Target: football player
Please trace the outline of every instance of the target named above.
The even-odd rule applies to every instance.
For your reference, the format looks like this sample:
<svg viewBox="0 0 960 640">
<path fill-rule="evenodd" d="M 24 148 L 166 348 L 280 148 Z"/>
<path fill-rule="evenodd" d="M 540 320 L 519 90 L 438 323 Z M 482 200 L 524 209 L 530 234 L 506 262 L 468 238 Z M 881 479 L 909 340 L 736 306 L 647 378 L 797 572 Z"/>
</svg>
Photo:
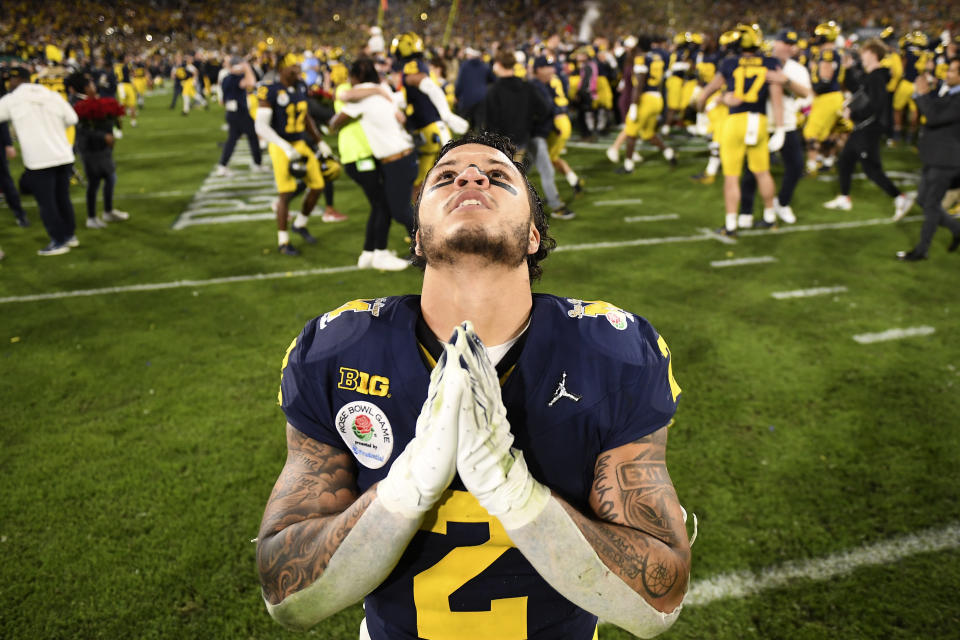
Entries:
<svg viewBox="0 0 960 640">
<path fill-rule="evenodd" d="M 918 134 L 918 114 L 916 104 L 913 99 L 914 85 L 918 75 L 925 72 L 928 64 L 932 58 L 927 50 L 929 41 L 925 33 L 918 30 L 905 35 L 900 41 L 901 57 L 903 65 L 903 76 L 893 96 L 894 130 L 894 140 L 903 140 L 907 143 L 915 142 Z M 905 110 L 908 114 L 905 124 Z"/>
<path fill-rule="evenodd" d="M 623 166 L 617 173 L 629 174 L 635 169 L 635 151 L 637 138 L 655 146 L 662 152 L 665 159 L 674 167 L 677 163 L 675 150 L 664 143 L 656 133 L 656 124 L 664 108 L 664 101 L 661 92 L 666 62 L 659 52 L 651 50 L 651 39 L 647 36 L 642 36 L 638 39 L 632 72 L 635 78 L 631 85 L 633 93 L 624 128 L 626 135 L 626 151 Z M 608 149 L 608 158 L 614 159 Z"/>
<path fill-rule="evenodd" d="M 822 157 L 826 166 L 832 166 L 832 154 L 833 146 L 828 140 L 842 116 L 843 105 L 841 51 L 836 47 L 836 42 L 840 35 L 840 28 L 834 20 L 820 24 L 815 28 L 814 39 L 819 48 L 817 54 L 812 56 L 809 64 L 814 93 L 814 99 L 802 132 L 807 144 L 807 173 L 815 176 L 819 167 L 818 156 Z"/>
<path fill-rule="evenodd" d="M 584 181 L 561 156 L 572 131 L 572 126 L 568 113 L 568 107 L 569 103 L 562 79 L 557 75 L 558 64 L 546 56 L 538 56 L 534 61 L 534 74 L 535 80 L 545 86 L 552 106 L 553 130 L 547 139 L 549 157 L 555 169 L 563 175 L 573 190 L 575 196 L 582 193 Z M 548 63 L 538 65 L 541 58 Z"/>
<path fill-rule="evenodd" d="M 419 157 L 418 174 L 414 184 L 414 193 L 419 189 L 427 172 L 434 163 L 441 147 L 451 139 L 450 131 L 459 135 L 466 133 L 469 125 L 466 120 L 451 112 L 445 93 L 430 76 L 430 69 L 424 58 L 424 47 L 422 39 L 416 33 L 406 32 L 396 37 L 391 46 L 391 53 L 398 57 L 401 75 L 401 87 L 405 90 L 407 124 L 418 141 L 417 150 Z"/>
<path fill-rule="evenodd" d="M 637 635 L 650 638 L 668 628 L 679 615 L 689 579 L 691 555 L 684 514 L 665 464 L 666 441 L 680 393 L 666 342 L 645 319 L 606 303 L 531 293 L 531 285 L 553 245 L 545 213 L 508 140 L 483 134 L 449 143 L 426 178 L 418 205 L 414 258 L 424 269 L 422 294 L 354 301 L 310 321 L 291 345 L 283 362 L 279 403 L 286 416 L 287 460 L 267 504 L 258 537 L 257 558 L 263 596 L 270 615 L 287 626 L 304 629 L 365 597 L 360 637 L 372 640 L 432 638 L 589 640 L 596 637 L 598 616 Z"/>
<path fill-rule="evenodd" d="M 725 59 L 721 64 L 718 74 L 697 98 L 698 111 L 702 111 L 707 99 L 723 86 L 725 90 L 724 99 L 729 107 L 729 114 L 724 125 L 720 143 L 721 164 L 724 176 L 724 199 L 726 210 L 725 225 L 716 231 L 723 236 L 737 236 L 741 192 L 739 183 L 745 159 L 757 181 L 758 189 L 764 202 L 763 227 L 770 228 L 776 224 L 776 211 L 774 207 L 775 185 L 769 169 L 770 151 L 778 151 L 783 145 L 786 133 L 783 122 L 783 85 L 785 78 L 776 59 L 761 54 L 762 33 L 756 25 L 739 24 L 735 30 L 739 32 L 740 56 Z M 768 134 L 767 103 L 768 97 L 772 103 L 774 130 L 772 137 Z"/>
<path fill-rule="evenodd" d="M 704 107 L 709 124 L 708 131 L 712 138 L 708 145 L 709 157 L 707 165 L 702 173 L 696 174 L 690 177 L 696 182 L 708 185 L 713 184 L 721 163 L 720 158 L 720 141 L 724 124 L 729 113 L 729 109 L 722 99 L 722 94 L 718 94 L 712 99 L 704 103 Z M 710 79 L 704 82 L 704 88 L 709 85 L 716 77 L 716 71 L 726 57 L 735 57 L 739 55 L 739 45 L 740 31 L 731 30 L 721 34 L 718 40 L 718 50 L 714 63 L 714 72 Z"/>
<path fill-rule="evenodd" d="M 117 98 L 119 103 L 124 107 L 126 114 L 130 119 L 130 124 L 133 128 L 137 126 L 136 116 L 137 112 L 138 98 L 137 91 L 133 83 L 133 66 L 127 59 L 126 54 L 120 54 L 114 66 L 114 72 L 119 81 L 117 89 Z"/>
<path fill-rule="evenodd" d="M 144 108 L 146 92 L 152 83 L 152 79 L 151 74 L 147 66 L 142 57 L 137 57 L 133 63 L 133 75 L 132 82 L 136 95 L 136 101 L 137 108 L 142 109 Z"/>
<path fill-rule="evenodd" d="M 321 134 L 309 114 L 307 98 L 300 79 L 300 68 L 294 59 L 288 56 L 279 59 L 276 83 L 259 86 L 257 92 L 259 103 L 255 118 L 255 128 L 258 135 L 267 142 L 278 193 L 276 212 L 278 251 L 287 256 L 299 256 L 299 251 L 291 244 L 287 228 L 289 205 L 297 186 L 295 172 L 301 174 L 308 188 L 301 209 L 293 224 L 293 231 L 310 244 L 318 242 L 307 228 L 309 218 L 325 185 L 319 161 L 306 142 L 307 134 L 318 143 L 322 140 Z"/>
</svg>

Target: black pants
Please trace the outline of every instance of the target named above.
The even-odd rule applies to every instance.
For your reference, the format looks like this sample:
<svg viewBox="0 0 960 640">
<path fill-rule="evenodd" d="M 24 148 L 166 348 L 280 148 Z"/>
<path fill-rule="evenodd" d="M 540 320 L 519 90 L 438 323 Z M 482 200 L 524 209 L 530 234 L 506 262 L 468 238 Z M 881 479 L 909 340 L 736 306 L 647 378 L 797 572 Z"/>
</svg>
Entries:
<svg viewBox="0 0 960 640">
<path fill-rule="evenodd" d="M 116 181 L 116 172 L 111 149 L 99 150 L 101 151 L 85 152 L 81 153 L 85 174 L 87 178 L 86 198 L 87 218 L 94 218 L 96 214 L 96 204 L 97 194 L 101 183 L 103 184 L 104 206 L 104 211 L 113 211 L 113 194 Z"/>
<path fill-rule="evenodd" d="M 173 110 L 176 105 L 177 100 L 182 94 L 182 84 L 175 82 L 174 83 L 172 100 L 169 108 Z"/>
<path fill-rule="evenodd" d="M 228 137 L 223 148 L 219 164 L 224 166 L 228 164 L 236 145 L 241 136 L 246 136 L 250 147 L 252 157 L 255 164 L 260 165 L 262 161 L 262 156 L 253 120 L 245 113 L 226 113 L 226 120 L 228 127 Z"/>
<path fill-rule="evenodd" d="M 22 189 L 35 195 L 44 226 L 51 239 L 60 245 L 75 234 L 75 216 L 73 206 L 70 200 L 69 187 L 73 164 L 72 163 L 49 168 L 36 170 L 26 169 L 21 182 Z"/>
<path fill-rule="evenodd" d="M 921 231 L 921 238 L 914 251 L 920 254 L 927 254 L 938 225 L 948 228 L 956 236 L 960 236 L 960 222 L 948 214 L 943 208 L 941 203 L 946 192 L 950 187 L 952 182 L 960 176 L 960 167 L 942 167 L 925 165 L 922 170 L 921 180 L 918 190 L 918 201 L 923 208 L 924 216 L 924 222 Z"/>
<path fill-rule="evenodd" d="M 377 163 L 382 182 L 386 205 L 392 218 L 405 227 L 409 234 L 413 234 L 413 212 L 411 202 L 412 188 L 418 172 L 418 166 L 415 154 L 410 154 L 389 163 Z"/>
<path fill-rule="evenodd" d="M 780 190 L 777 196 L 778 202 L 784 206 L 790 205 L 796 187 L 803 174 L 804 166 L 804 145 L 801 130 L 794 130 L 786 133 L 784 144 L 780 151 L 784 169 Z M 748 170 L 742 174 L 740 183 L 741 189 L 740 213 L 751 214 L 754 208 L 754 201 L 757 185 L 754 174 Z"/>
<path fill-rule="evenodd" d="M 10 173 L 9 166 L 5 151 L 1 146 L 0 149 L 0 188 L 8 205 L 19 218 L 25 215 L 19 193 Z"/>
<path fill-rule="evenodd" d="M 860 129 L 855 129 L 850 135 L 844 147 L 838 157 L 837 164 L 841 195 L 850 195 L 854 167 L 859 160 L 866 176 L 875 183 L 892 198 L 897 197 L 901 192 L 883 171 L 880 154 L 880 148 L 883 131 L 881 125 L 873 124 Z"/>
<path fill-rule="evenodd" d="M 371 207 L 367 222 L 363 250 L 370 251 L 387 248 L 390 222 L 390 213 L 386 205 L 384 193 L 379 172 L 375 168 L 368 171 L 358 171 L 356 162 L 344 164 L 344 168 L 348 176 L 360 186 Z"/>
</svg>

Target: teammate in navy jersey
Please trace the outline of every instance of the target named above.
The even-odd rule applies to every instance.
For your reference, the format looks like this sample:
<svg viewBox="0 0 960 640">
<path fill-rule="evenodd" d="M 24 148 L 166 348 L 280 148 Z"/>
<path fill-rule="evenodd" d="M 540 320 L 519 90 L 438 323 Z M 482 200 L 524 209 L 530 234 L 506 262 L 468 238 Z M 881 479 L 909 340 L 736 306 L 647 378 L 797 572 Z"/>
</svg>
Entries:
<svg viewBox="0 0 960 640">
<path fill-rule="evenodd" d="M 258 538 L 257 556 L 263 594 L 270 614 L 285 625 L 304 629 L 364 597 L 366 617 L 359 638 L 383 639 L 446 638 L 558 638 L 586 640 L 596 637 L 597 616 L 647 638 L 668 628 L 678 616 L 689 580 L 690 550 L 684 515 L 665 465 L 666 440 L 679 395 L 666 342 L 645 319 L 606 303 L 531 293 L 531 285 L 553 245 L 542 205 L 506 139 L 483 133 L 447 144 L 426 178 L 417 206 L 414 259 L 425 271 L 421 295 L 354 300 L 311 321 L 289 347 L 283 363 L 279 403 L 287 417 L 288 458 L 268 502 Z"/>
<path fill-rule="evenodd" d="M 238 56 L 233 56 L 230 60 L 229 72 L 224 77 L 221 83 L 221 93 L 228 130 L 228 138 L 224 145 L 217 169 L 217 175 L 227 176 L 232 173 L 227 167 L 238 140 L 243 136 L 247 138 L 252 158 L 251 169 L 255 171 L 265 171 L 269 170 L 262 164 L 262 156 L 253 120 L 250 114 L 247 96 L 256 86 L 256 78 L 248 61 Z"/>
</svg>

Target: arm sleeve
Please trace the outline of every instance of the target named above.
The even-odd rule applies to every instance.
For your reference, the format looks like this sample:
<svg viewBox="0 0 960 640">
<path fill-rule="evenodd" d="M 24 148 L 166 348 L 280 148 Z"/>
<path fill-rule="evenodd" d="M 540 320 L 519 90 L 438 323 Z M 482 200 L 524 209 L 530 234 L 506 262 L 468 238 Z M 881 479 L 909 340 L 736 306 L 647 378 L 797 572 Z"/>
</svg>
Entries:
<svg viewBox="0 0 960 640">
<path fill-rule="evenodd" d="M 256 133 L 267 141 L 277 145 L 289 156 L 295 151 L 290 143 L 282 138 L 271 126 L 272 112 L 272 108 L 268 107 L 259 107 L 256 114 L 255 127 Z"/>
</svg>

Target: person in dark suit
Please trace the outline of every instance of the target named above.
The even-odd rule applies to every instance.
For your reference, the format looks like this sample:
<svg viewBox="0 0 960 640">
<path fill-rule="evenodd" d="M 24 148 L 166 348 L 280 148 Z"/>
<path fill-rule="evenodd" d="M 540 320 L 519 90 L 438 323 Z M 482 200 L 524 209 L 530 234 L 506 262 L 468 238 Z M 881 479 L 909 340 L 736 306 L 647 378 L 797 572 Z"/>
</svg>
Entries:
<svg viewBox="0 0 960 640">
<path fill-rule="evenodd" d="M 915 100 L 919 111 L 926 119 L 919 138 L 919 155 L 923 165 L 918 200 L 924 210 L 924 221 L 920 240 L 911 251 L 897 251 L 897 259 L 907 261 L 925 260 L 934 235 L 939 225 L 947 227 L 954 236 L 947 250 L 954 253 L 960 245 L 960 222 L 948 215 L 942 206 L 943 197 L 954 181 L 960 177 L 960 58 L 953 58 L 949 63 L 944 86 L 939 94 L 931 91 L 931 83 L 925 74 L 919 75 L 915 83 L 916 93 Z"/>
</svg>

